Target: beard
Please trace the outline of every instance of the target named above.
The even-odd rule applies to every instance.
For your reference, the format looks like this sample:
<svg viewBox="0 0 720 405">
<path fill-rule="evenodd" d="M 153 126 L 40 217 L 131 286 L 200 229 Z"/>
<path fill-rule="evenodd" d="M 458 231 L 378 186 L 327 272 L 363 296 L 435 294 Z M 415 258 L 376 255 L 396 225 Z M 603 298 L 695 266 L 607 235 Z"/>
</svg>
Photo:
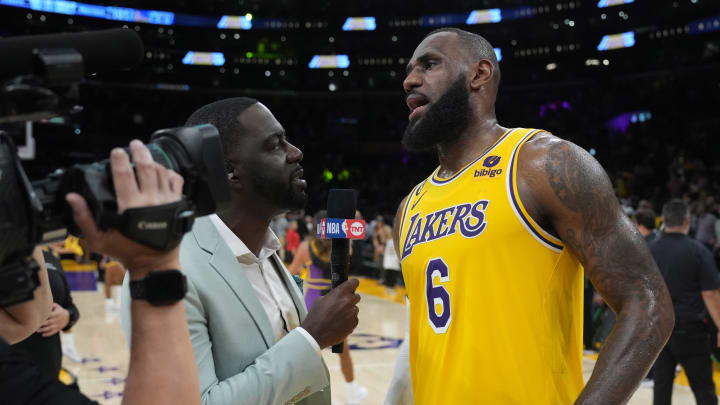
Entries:
<svg viewBox="0 0 720 405">
<path fill-rule="evenodd" d="M 402 145 L 410 152 L 425 152 L 432 149 L 439 144 L 450 144 L 457 140 L 467 128 L 470 122 L 471 112 L 469 98 L 469 93 L 465 79 L 463 75 L 459 75 L 458 79 L 451 84 L 443 95 L 425 111 L 424 115 L 411 119 L 402 137 Z"/>
<path fill-rule="evenodd" d="M 307 202 L 308 197 L 304 190 L 295 186 L 291 178 L 283 178 L 271 175 L 268 171 L 256 166 L 254 166 L 250 174 L 255 192 L 271 204 L 276 205 L 282 209 L 288 209 L 292 210 L 304 208 Z"/>
</svg>

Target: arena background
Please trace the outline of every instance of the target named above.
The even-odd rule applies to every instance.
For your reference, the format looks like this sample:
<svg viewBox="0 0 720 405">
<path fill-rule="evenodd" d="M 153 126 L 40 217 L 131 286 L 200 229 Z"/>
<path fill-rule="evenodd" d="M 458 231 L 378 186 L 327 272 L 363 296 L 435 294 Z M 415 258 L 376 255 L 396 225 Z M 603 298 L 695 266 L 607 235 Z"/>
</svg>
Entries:
<svg viewBox="0 0 720 405">
<path fill-rule="evenodd" d="M 377 214 L 391 215 L 409 187 L 425 177 L 437 162 L 433 156 L 406 154 L 398 143 L 408 118 L 401 85 L 407 61 L 423 36 L 433 28 L 452 24 L 485 36 L 501 52 L 502 83 L 496 110 L 501 125 L 544 128 L 591 151 L 612 177 L 620 198 L 650 198 L 657 208 L 666 198 L 700 190 L 711 195 L 718 192 L 720 139 L 717 135 L 720 117 L 720 3 L 706 0 L 645 1 L 417 1 L 412 3 L 375 1 L 262 2 L 249 0 L 200 2 L 140 1 L 93 2 L 98 5 L 125 6 L 101 10 L 102 19 L 79 15 L 92 14 L 74 2 L 1 0 L 0 36 L 79 31 L 126 26 L 139 32 L 146 46 L 146 57 L 141 66 L 131 71 L 97 75 L 80 87 L 83 113 L 34 125 L 38 158 L 25 163 L 31 177 L 38 177 L 61 165 L 102 158 L 112 146 L 123 145 L 133 138 L 147 139 L 155 129 L 181 125 L 194 109 L 214 99 L 240 95 L 252 96 L 267 104 L 287 130 L 289 138 L 305 152 L 304 166 L 310 187 L 309 213 L 323 207 L 330 187 L 353 187 L 361 190 L 359 207 L 369 218 Z M 347 55 L 348 67 L 310 69 L 313 55 Z M 222 53 L 222 66 L 189 65 L 188 51 Z M 371 30 L 345 31 L 350 16 L 373 16 L 352 26 Z M 485 24 L 467 24 L 472 9 L 480 9 L 474 17 Z M 224 15 L 239 17 L 224 20 L 229 29 L 218 28 Z M 625 32 L 625 38 L 605 37 Z M 165 13 L 142 11 L 150 7 Z M 24 126 L 14 128 L 20 136 Z"/>
<path fill-rule="evenodd" d="M 83 112 L 34 123 L 35 157 L 23 163 L 31 179 L 40 179 L 59 167 L 104 159 L 113 146 L 124 146 L 135 137 L 145 141 L 157 129 L 182 125 L 191 112 L 203 104 L 226 97 L 251 96 L 266 104 L 287 130 L 290 141 L 302 149 L 310 199 L 306 212 L 311 214 L 325 206 L 329 188 L 354 188 L 360 190 L 358 207 L 367 219 L 381 214 L 390 221 L 402 197 L 438 164 L 434 154 L 409 154 L 399 144 L 408 116 L 402 88 L 406 65 L 416 45 L 435 27 L 454 26 L 481 34 L 492 43 L 501 59 L 502 81 L 496 105 L 500 125 L 542 128 L 578 144 L 596 157 L 610 175 L 619 198 L 629 215 L 642 199 L 650 200 L 656 211 L 671 197 L 684 197 L 696 213 L 701 205 L 719 215 L 717 205 L 698 204 L 720 196 L 720 2 L 713 0 L 599 0 L 563 1 L 504 0 L 461 0 L 398 2 L 367 0 L 360 2 L 321 0 L 310 2 L 292 0 L 132 1 L 0 0 L 0 37 L 126 27 L 140 33 L 147 51 L 143 63 L 130 71 L 96 74 L 79 86 Z M 112 350 L 95 339 L 121 346 L 117 322 L 92 305 L 103 300 L 78 294 L 82 315 L 76 329 L 81 353 L 98 360 Z M 354 335 L 359 347 L 396 348 L 404 332 L 404 310 L 370 300 L 361 311 L 371 309 L 392 318 L 397 325 L 376 327 L 363 321 Z M 372 389 L 367 403 L 380 403 L 392 371 L 393 354 L 357 359 L 358 378 Z M 127 358 L 95 371 L 76 369 L 82 390 L 111 402 L 123 385 L 103 388 L 82 384 L 115 367 L 119 377 L 126 370 Z M 364 292 L 402 303 L 402 292 L 364 283 Z M 22 124 L 2 125 L 0 129 L 10 132 L 21 146 L 28 140 L 29 126 Z M 334 358 L 328 361 L 335 385 L 338 372 Z M 377 388 L 371 382 L 371 372 L 377 373 Z M 647 393 L 634 403 L 647 403 Z M 365 258 L 372 264 L 372 250 Z"/>
</svg>

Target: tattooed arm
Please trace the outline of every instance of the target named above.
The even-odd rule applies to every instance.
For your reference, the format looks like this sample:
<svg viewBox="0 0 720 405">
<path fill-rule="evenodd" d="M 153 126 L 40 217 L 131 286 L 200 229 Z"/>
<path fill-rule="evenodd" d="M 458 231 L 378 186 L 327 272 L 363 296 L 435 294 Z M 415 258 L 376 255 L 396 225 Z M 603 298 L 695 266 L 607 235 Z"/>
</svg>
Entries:
<svg viewBox="0 0 720 405">
<path fill-rule="evenodd" d="M 533 218 L 540 224 L 554 231 L 580 260 L 589 279 L 617 316 L 617 321 L 601 352 L 591 377 L 575 404 L 623 404 L 628 401 L 646 374 L 670 335 L 674 322 L 674 313 L 669 294 L 664 282 L 642 237 L 621 210 L 607 176 L 601 166 L 585 151 L 573 144 L 548 134 L 539 134 L 524 145 L 520 151 L 518 161 L 518 186 L 521 198 Z"/>
</svg>

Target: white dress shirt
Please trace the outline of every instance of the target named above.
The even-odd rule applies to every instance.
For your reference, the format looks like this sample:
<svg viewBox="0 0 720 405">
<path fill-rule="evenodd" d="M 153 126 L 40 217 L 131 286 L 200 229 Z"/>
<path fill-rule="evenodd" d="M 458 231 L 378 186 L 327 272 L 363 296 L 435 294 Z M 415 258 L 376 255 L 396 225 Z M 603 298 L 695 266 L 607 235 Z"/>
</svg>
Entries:
<svg viewBox="0 0 720 405">
<path fill-rule="evenodd" d="M 258 258 L 255 256 L 237 236 L 215 213 L 208 216 L 220 235 L 240 264 L 254 290 L 256 295 L 265 311 L 270 322 L 275 342 L 279 340 L 293 329 L 297 329 L 310 343 L 319 355 L 320 349 L 318 344 L 315 340 L 304 328 L 300 327 L 299 314 L 289 293 L 280 276 L 269 258 L 281 247 L 281 242 L 268 227 Z"/>
</svg>

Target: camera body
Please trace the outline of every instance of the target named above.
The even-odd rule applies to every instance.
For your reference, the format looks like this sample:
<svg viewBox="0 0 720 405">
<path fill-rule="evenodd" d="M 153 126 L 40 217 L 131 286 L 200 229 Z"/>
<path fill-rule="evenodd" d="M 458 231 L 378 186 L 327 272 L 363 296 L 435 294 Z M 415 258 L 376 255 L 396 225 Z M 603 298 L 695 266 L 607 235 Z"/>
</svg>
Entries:
<svg viewBox="0 0 720 405">
<path fill-rule="evenodd" d="M 31 258 L 35 245 L 63 239 L 68 234 L 78 234 L 69 205 L 65 202 L 65 194 L 75 191 L 84 197 L 96 222 L 101 229 L 115 228 L 130 239 L 149 247 L 160 250 L 168 250 L 177 245 L 185 232 L 189 231 L 195 217 L 214 213 L 230 200 L 230 189 L 223 163 L 223 149 L 217 129 L 210 124 L 158 130 L 154 133 L 147 145 L 155 162 L 178 173 L 184 178 L 183 197 L 178 203 L 149 208 L 128 209 L 121 215 L 117 214 L 117 205 L 109 159 L 89 164 L 78 164 L 56 171 L 42 180 L 30 182 L 21 166 L 16 147 L 10 136 L 0 131 L 0 308 L 31 299 L 38 284 L 38 264 Z M 35 58 L 35 68 L 31 75 L 9 81 L 0 90 L 0 122 L 16 122 L 45 118 L 67 112 L 55 90 L 70 87 L 83 78 L 83 56 L 75 50 L 53 45 L 53 49 L 30 49 Z M 166 225 L 160 228 L 144 226 L 137 219 L 147 218 L 154 222 L 159 214 Z M 38 37 L 41 43 L 57 40 Z M 87 40 L 98 42 L 95 37 L 89 36 Z M 40 48 L 34 41 L 30 45 Z"/>
<path fill-rule="evenodd" d="M 122 228 L 118 226 L 117 204 L 109 160 L 86 164 L 77 164 L 65 169 L 59 169 L 44 179 L 30 183 L 19 162 L 14 144 L 9 136 L 0 131 L 0 241 L 0 308 L 32 298 L 32 292 L 37 286 L 37 268 L 30 256 L 35 245 L 63 239 L 67 234 L 78 234 L 70 208 L 64 198 L 68 192 L 77 192 L 85 198 L 96 222 L 101 229 Z M 184 208 L 169 219 L 171 225 L 161 232 L 165 235 L 169 233 L 178 240 L 189 230 L 195 217 L 214 213 L 230 200 L 230 190 L 222 164 L 223 154 L 219 134 L 214 126 L 208 124 L 196 126 L 157 130 L 147 145 L 155 162 L 180 174 L 184 179 L 183 192 Z M 151 247 L 163 248 L 149 243 L 158 230 L 149 228 L 127 237 Z"/>
</svg>

